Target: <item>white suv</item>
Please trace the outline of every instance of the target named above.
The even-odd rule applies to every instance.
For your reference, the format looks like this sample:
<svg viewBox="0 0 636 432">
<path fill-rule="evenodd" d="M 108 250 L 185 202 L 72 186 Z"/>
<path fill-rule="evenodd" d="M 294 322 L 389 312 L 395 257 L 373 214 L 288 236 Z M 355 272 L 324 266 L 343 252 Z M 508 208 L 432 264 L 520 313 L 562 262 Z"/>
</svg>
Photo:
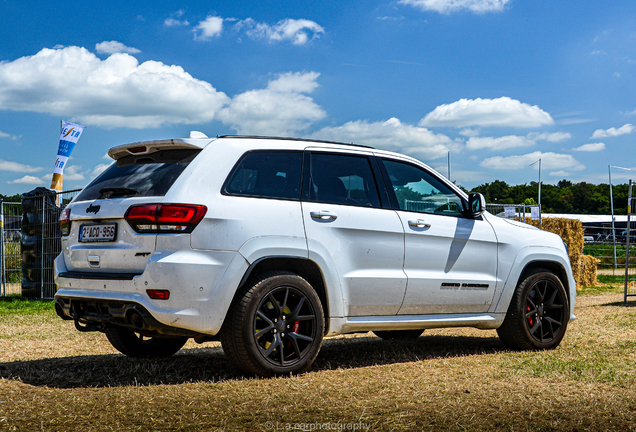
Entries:
<svg viewBox="0 0 636 432">
<path fill-rule="evenodd" d="M 324 336 L 371 331 L 385 339 L 417 338 L 427 328 L 470 326 L 482 329 L 496 329 L 504 345 L 514 349 L 548 349 L 558 346 L 573 315 L 576 291 L 566 247 L 558 236 L 486 213 L 483 195 L 468 195 L 423 163 L 406 156 L 362 146 L 298 139 L 231 136 L 208 138 L 197 132 L 189 138 L 139 142 L 110 148 L 109 154 L 116 162 L 92 182 L 65 208 L 60 219 L 63 251 L 56 260 L 56 311 L 61 318 L 74 320 L 79 331 L 103 331 L 116 349 L 131 357 L 160 357 L 175 354 L 190 337 L 199 342 L 220 340 L 226 354 L 241 370 L 265 376 L 304 372 L 316 358 Z"/>
</svg>

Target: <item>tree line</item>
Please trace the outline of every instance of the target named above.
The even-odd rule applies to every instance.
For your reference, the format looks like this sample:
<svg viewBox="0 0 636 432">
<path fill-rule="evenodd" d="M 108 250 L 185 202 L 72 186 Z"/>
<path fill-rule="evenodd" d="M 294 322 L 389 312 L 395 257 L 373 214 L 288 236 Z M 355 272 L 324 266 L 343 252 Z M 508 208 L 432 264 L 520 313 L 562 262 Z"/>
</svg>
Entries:
<svg viewBox="0 0 636 432">
<path fill-rule="evenodd" d="M 561 180 L 555 185 L 541 183 L 541 196 L 542 212 L 547 213 L 590 214 L 611 214 L 610 199 L 610 184 L 602 184 L 596 185 L 584 182 L 574 183 L 567 180 Z M 538 202 L 538 182 L 511 186 L 504 182 L 498 180 L 490 183 L 485 183 L 476 187 L 471 191 L 482 193 L 488 203 L 511 204 L 532 204 Z M 628 184 L 619 184 L 612 187 L 614 210 L 615 215 L 627 214 Z"/>
</svg>

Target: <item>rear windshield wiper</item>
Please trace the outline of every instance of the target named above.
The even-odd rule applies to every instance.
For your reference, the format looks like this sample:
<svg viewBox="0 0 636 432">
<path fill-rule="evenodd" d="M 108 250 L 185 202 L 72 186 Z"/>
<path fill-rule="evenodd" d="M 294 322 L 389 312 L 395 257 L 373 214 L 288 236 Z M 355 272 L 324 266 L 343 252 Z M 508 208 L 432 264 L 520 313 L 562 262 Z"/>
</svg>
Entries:
<svg viewBox="0 0 636 432">
<path fill-rule="evenodd" d="M 112 187 L 108 188 L 104 188 L 99 190 L 101 196 L 106 199 L 118 196 L 137 195 L 138 191 L 133 189 L 118 187 Z"/>
</svg>

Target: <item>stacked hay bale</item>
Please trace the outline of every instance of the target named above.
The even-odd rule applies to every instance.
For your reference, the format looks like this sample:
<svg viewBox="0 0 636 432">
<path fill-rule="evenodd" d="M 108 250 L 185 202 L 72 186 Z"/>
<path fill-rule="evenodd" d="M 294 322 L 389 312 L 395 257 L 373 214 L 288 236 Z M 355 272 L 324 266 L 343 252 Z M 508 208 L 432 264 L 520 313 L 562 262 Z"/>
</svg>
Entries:
<svg viewBox="0 0 636 432">
<path fill-rule="evenodd" d="M 538 221 L 530 221 L 531 224 L 542 229 L 559 235 L 568 246 L 569 252 L 569 256 L 572 267 L 573 275 L 576 281 L 577 287 L 589 286 L 593 286 L 597 284 L 596 274 L 598 259 L 583 254 L 583 247 L 584 243 L 582 222 L 578 220 L 558 218 L 544 218 L 540 227 Z"/>
</svg>

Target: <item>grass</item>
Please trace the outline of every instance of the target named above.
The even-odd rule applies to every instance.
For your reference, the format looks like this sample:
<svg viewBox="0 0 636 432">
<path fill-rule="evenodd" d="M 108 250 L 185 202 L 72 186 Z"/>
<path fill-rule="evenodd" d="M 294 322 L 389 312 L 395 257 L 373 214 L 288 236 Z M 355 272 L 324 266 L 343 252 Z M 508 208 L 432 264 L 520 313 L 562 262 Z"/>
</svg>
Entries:
<svg viewBox="0 0 636 432">
<path fill-rule="evenodd" d="M 636 307 L 625 307 L 609 279 L 604 292 L 582 291 L 577 299 L 576 320 L 570 324 L 564 342 L 555 351 L 515 352 L 504 349 L 494 332 L 471 329 L 445 329 L 425 331 L 424 336 L 409 342 L 383 341 L 369 333 L 327 339 L 313 367 L 303 376 L 263 379 L 240 375 L 226 360 L 218 343 L 198 345 L 191 341 L 177 355 L 165 360 L 133 360 L 116 353 L 101 333 L 78 333 L 71 323 L 60 320 L 51 309 L 23 300 L 0 302 L 0 311 L 12 302 L 33 304 L 0 316 L 0 430 L 273 430 L 357 427 L 361 430 L 480 430 L 567 431 L 636 430 Z"/>
<path fill-rule="evenodd" d="M 23 297 L 10 295 L 12 296 L 0 297 L 0 316 L 22 315 L 26 315 L 50 313 L 54 310 L 54 305 L 52 300 L 38 300 L 30 299 Z"/>
</svg>

